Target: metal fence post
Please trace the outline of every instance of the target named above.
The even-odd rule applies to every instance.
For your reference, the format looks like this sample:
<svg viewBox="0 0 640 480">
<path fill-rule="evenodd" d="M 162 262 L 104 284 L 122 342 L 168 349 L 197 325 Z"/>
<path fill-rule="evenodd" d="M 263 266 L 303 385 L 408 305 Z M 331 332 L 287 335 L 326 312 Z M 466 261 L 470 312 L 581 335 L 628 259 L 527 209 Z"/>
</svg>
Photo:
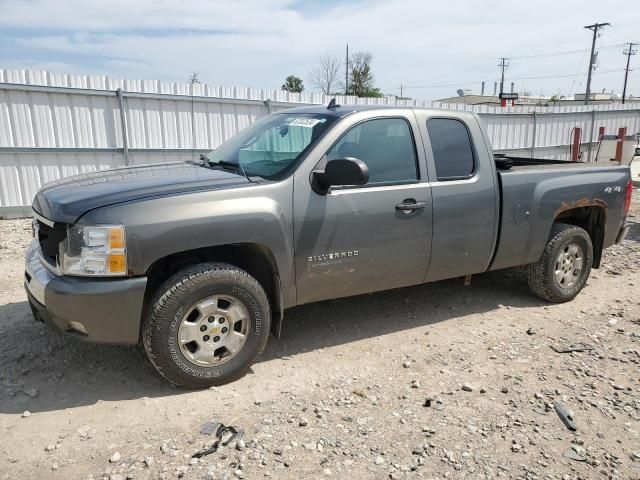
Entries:
<svg viewBox="0 0 640 480">
<path fill-rule="evenodd" d="M 590 134 L 588 146 L 588 162 L 592 162 L 593 161 L 592 156 L 592 147 L 594 131 L 596 118 L 596 111 L 594 108 L 591 112 L 591 121 Z"/>
<path fill-rule="evenodd" d="M 124 159 L 124 165 L 127 166 L 129 165 L 128 136 L 127 132 L 126 113 L 124 107 L 124 102 L 123 93 L 120 87 L 116 90 L 116 94 L 118 99 L 120 113 L 122 138 Z"/>
<path fill-rule="evenodd" d="M 531 157 L 534 158 L 535 156 L 536 139 L 537 131 L 537 115 L 535 110 L 533 113 L 533 127 L 532 138 L 531 153 Z"/>
</svg>

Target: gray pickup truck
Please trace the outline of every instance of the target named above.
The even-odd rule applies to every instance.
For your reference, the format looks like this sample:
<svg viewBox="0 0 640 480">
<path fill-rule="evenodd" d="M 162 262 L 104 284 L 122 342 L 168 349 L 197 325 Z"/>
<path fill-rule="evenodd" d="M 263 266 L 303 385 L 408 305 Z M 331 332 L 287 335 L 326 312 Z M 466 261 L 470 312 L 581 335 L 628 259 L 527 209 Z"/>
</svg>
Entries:
<svg viewBox="0 0 640 480">
<path fill-rule="evenodd" d="M 584 286 L 591 269 L 599 266 L 603 249 L 623 239 L 632 189 L 629 168 L 613 164 L 582 164 L 494 155 L 479 118 L 472 113 L 408 108 L 343 107 L 332 105 L 285 110 L 263 117 L 199 161 L 122 168 L 64 179 L 44 186 L 33 199 L 34 239 L 26 255 L 25 287 L 35 317 L 56 330 L 95 342 L 130 344 L 142 342 L 155 369 L 171 383 L 194 388 L 226 383 L 242 376 L 265 348 L 270 331 L 279 336 L 285 309 L 297 305 L 525 265 L 532 293 L 553 303 L 571 300 Z"/>
</svg>

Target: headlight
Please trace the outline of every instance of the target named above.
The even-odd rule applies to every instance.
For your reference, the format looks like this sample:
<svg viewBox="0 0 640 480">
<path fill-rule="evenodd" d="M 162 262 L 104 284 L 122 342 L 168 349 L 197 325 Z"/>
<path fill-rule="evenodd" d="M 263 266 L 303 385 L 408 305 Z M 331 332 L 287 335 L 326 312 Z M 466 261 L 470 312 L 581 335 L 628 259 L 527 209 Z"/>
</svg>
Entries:
<svg viewBox="0 0 640 480">
<path fill-rule="evenodd" d="M 112 276 L 127 275 L 127 266 L 124 225 L 98 225 L 94 226 L 82 225 L 75 225 L 68 228 L 67 237 L 61 245 L 61 266 L 64 274 L 87 276 L 91 275 L 102 276 Z"/>
</svg>

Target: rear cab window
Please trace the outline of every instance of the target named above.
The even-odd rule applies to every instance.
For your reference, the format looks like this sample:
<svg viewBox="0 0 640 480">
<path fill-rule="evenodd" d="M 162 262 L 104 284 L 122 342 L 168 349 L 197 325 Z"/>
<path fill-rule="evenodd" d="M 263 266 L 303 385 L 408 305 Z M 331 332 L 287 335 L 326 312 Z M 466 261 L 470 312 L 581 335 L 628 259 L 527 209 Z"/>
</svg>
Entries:
<svg viewBox="0 0 640 480">
<path fill-rule="evenodd" d="M 427 122 L 427 129 L 432 150 L 438 181 L 446 181 L 464 179 L 472 177 L 475 171 L 475 156 L 470 134 L 466 125 L 458 119 L 446 118 L 429 118 Z"/>
</svg>

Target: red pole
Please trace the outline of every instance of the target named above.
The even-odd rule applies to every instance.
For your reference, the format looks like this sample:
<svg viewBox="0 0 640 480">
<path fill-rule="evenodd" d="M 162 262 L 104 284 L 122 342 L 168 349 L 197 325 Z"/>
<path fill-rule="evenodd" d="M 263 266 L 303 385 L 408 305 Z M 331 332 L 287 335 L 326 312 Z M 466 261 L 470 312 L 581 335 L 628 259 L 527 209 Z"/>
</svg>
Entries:
<svg viewBox="0 0 640 480">
<path fill-rule="evenodd" d="M 605 134 L 605 127 L 601 126 L 600 128 L 599 126 L 599 131 L 598 140 L 600 141 Z"/>
<path fill-rule="evenodd" d="M 580 159 L 580 149 L 581 131 L 581 127 L 575 127 L 573 133 L 573 140 L 571 154 L 571 161 L 576 162 Z"/>
<path fill-rule="evenodd" d="M 501 107 L 506 107 L 506 99 L 501 99 Z"/>
<path fill-rule="evenodd" d="M 626 127 L 621 127 L 618 132 L 616 149 L 615 160 L 621 164 L 622 158 L 624 142 L 624 139 L 626 135 L 627 129 Z"/>
</svg>

